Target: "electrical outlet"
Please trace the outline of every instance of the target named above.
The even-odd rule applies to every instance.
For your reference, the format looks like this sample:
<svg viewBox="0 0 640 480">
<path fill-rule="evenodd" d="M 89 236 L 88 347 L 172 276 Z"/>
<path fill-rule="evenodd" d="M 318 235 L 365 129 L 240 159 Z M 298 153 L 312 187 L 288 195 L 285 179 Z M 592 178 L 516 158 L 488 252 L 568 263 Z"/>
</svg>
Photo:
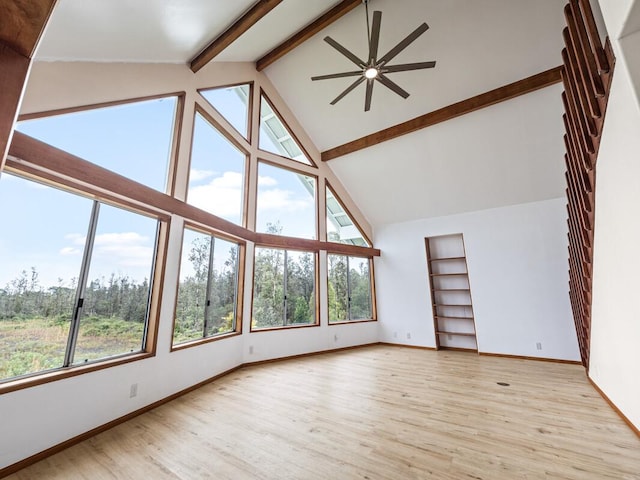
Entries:
<svg viewBox="0 0 640 480">
<path fill-rule="evenodd" d="M 337 342 L 338 340 L 338 336 L 336 333 L 334 336 L 334 342 Z"/>
<path fill-rule="evenodd" d="M 249 354 L 253 354 L 254 352 L 254 348 L 251 344 L 251 346 L 249 346 Z"/>
<path fill-rule="evenodd" d="M 395 338 L 398 338 L 398 333 L 396 330 L 393 334 L 394 339 Z"/>
<path fill-rule="evenodd" d="M 407 340 L 408 339 L 411 339 L 411 334 L 409 331 L 406 335 Z"/>
<path fill-rule="evenodd" d="M 133 398 L 137 396 L 138 390 L 138 384 L 136 383 L 130 385 L 130 398 Z"/>
<path fill-rule="evenodd" d="M 541 342 L 537 342 L 536 345 L 536 349 L 538 350 L 542 350 L 542 346 Z"/>
</svg>

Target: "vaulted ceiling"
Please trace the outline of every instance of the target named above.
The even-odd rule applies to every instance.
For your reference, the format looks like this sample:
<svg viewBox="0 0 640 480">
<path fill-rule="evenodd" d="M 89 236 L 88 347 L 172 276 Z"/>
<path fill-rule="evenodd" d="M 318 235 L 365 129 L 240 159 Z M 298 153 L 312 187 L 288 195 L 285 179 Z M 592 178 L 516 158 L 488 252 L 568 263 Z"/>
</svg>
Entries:
<svg viewBox="0 0 640 480">
<path fill-rule="evenodd" d="M 364 4 L 331 0 L 261 0 L 182 0 L 58 0 L 35 60 L 165 63 L 189 63 L 207 46 L 252 9 L 261 6 L 271 11 L 214 57 L 213 62 L 254 62 L 323 14 L 344 3 L 351 3 L 349 11 L 263 70 L 318 148 L 323 151 L 560 65 L 561 58 L 564 0 L 370 0 L 369 11 L 382 10 L 380 52 L 384 54 L 424 21 L 431 28 L 396 57 L 394 64 L 436 60 L 436 68 L 388 75 L 411 95 L 405 100 L 378 83 L 374 89 L 371 111 L 364 112 L 364 85 L 359 86 L 335 105 L 328 104 L 354 80 L 347 78 L 311 82 L 310 76 L 353 70 L 354 64 L 322 40 L 327 34 L 360 57 L 367 57 L 367 28 Z M 330 161 L 330 165 L 374 227 L 381 224 L 560 197 L 564 189 L 560 87 L 556 85 Z"/>
</svg>

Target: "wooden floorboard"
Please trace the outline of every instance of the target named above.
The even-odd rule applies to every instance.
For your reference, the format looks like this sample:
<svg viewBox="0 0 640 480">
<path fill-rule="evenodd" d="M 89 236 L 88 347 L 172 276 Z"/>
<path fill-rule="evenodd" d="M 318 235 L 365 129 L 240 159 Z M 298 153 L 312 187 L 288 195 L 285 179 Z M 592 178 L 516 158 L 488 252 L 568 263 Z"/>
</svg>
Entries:
<svg viewBox="0 0 640 480">
<path fill-rule="evenodd" d="M 202 388 L 7 477 L 12 480 L 73 479 L 367 479 L 510 479 L 640 479 L 640 441 L 588 382 L 582 366 L 483 356 L 462 352 L 418 350 L 388 346 L 375 346 L 242 368 Z"/>
</svg>

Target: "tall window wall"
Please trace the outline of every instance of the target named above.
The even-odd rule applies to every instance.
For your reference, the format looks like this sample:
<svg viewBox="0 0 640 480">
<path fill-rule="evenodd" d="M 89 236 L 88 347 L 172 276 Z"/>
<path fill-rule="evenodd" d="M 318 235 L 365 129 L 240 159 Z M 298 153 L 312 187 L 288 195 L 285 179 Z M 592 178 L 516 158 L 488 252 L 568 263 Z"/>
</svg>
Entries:
<svg viewBox="0 0 640 480">
<path fill-rule="evenodd" d="M 36 114 L 17 123 L 18 141 L 31 142 L 24 134 L 48 144 L 46 158 L 9 159 L 0 176 L 0 199 L 4 228 L 0 234 L 0 394 L 16 377 L 26 386 L 122 362 L 153 355 L 157 349 L 178 350 L 242 333 L 243 309 L 251 332 L 284 328 L 318 326 L 328 315 L 330 323 L 375 319 L 373 280 L 370 269 L 370 243 L 315 163 L 264 92 L 250 83 L 198 90 L 196 104 L 186 109 L 184 95 L 127 100 L 117 104 L 88 106 L 71 111 Z M 328 313 L 321 315 L 319 252 L 327 247 L 332 242 L 330 250 L 352 253 L 328 254 Z M 169 345 L 156 345 L 160 318 L 172 318 L 172 338 Z M 180 245 L 169 244 L 168 234 L 178 218 L 182 233 Z M 244 265 L 253 265 L 252 283 L 244 285 Z M 176 292 L 172 302 L 160 303 L 162 289 Z M 179 258 L 179 265 L 166 267 L 167 258 Z M 161 308 L 174 308 L 173 315 L 160 315 Z M 186 192 L 185 202 L 174 196 L 174 191 Z M 180 144 L 189 151 L 179 151 L 176 139 L 189 138 Z M 184 111 L 193 116 L 193 122 L 185 122 Z M 180 272 L 165 280 L 165 271 Z M 243 308 L 245 290 L 252 292 Z M 320 205 L 326 206 L 326 215 L 320 215 Z M 253 258 L 245 258 L 247 250 L 254 252 Z M 166 255 L 180 248 L 181 254 Z"/>
</svg>

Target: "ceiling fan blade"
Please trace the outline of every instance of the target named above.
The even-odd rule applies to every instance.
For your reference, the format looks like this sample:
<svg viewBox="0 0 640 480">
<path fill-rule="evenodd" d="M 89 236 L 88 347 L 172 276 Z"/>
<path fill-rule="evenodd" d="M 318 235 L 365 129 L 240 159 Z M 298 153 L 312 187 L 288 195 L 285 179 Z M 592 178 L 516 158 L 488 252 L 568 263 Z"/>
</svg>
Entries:
<svg viewBox="0 0 640 480">
<path fill-rule="evenodd" d="M 326 42 L 350 60 L 361 68 L 365 68 L 367 62 L 364 62 L 344 47 L 340 44 L 328 36 L 324 38 L 325 43 Z"/>
<path fill-rule="evenodd" d="M 360 69 L 359 71 L 355 71 L 347 72 L 332 74 L 323 75 L 311 77 L 311 81 L 330 79 L 348 77 L 362 75 L 363 73 Z"/>
<path fill-rule="evenodd" d="M 408 46 L 414 41 L 421 35 L 428 30 L 428 26 L 425 22 L 403 40 L 393 48 L 378 61 L 378 64 L 382 64 L 386 63 L 392 59 Z"/>
<path fill-rule="evenodd" d="M 375 78 L 379 81 L 384 85 L 399 95 L 406 99 L 410 94 L 403 89 L 394 82 L 389 79 L 383 75 L 379 75 Z"/>
<path fill-rule="evenodd" d="M 368 79 L 367 82 L 365 100 L 365 104 L 364 111 L 366 112 L 370 110 L 374 80 L 372 79 Z"/>
<path fill-rule="evenodd" d="M 334 105 L 346 95 L 355 88 L 366 79 L 363 75 L 362 77 L 358 79 L 353 83 L 329 104 Z"/>
<path fill-rule="evenodd" d="M 379 41 L 380 37 L 382 11 L 374 11 L 372 28 L 370 41 L 369 44 L 369 63 L 375 63 L 378 52 Z"/>
<path fill-rule="evenodd" d="M 427 62 L 422 62 L 416 63 L 402 64 L 390 66 L 386 66 L 382 68 L 382 73 L 389 73 L 422 69 L 431 68 L 435 67 L 436 63 L 435 61 L 431 61 Z"/>
</svg>

